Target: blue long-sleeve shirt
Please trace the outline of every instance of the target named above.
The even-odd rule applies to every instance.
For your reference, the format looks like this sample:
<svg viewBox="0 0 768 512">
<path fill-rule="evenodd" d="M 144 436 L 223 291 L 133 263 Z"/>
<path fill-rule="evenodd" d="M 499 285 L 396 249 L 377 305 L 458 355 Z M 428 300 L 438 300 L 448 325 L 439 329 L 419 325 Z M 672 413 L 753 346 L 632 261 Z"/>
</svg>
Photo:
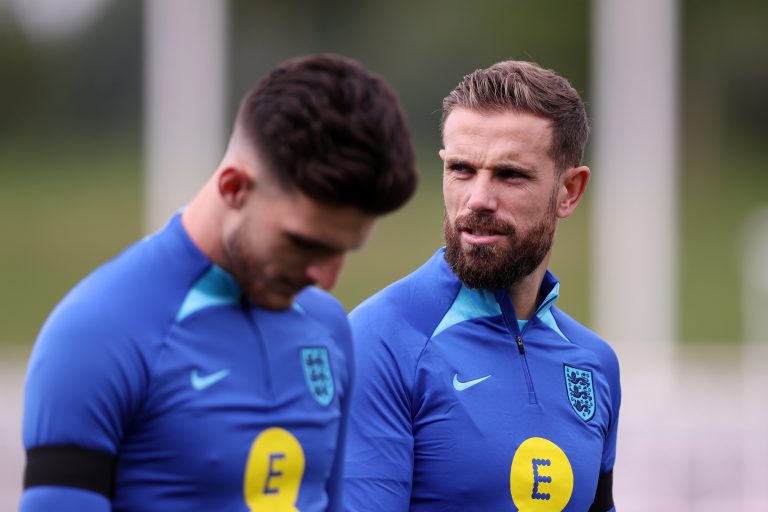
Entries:
<svg viewBox="0 0 768 512">
<path fill-rule="evenodd" d="M 165 511 L 198 510 L 234 511 L 299 509 L 303 511 L 341 510 L 340 484 L 348 402 L 353 372 L 350 332 L 345 313 L 337 301 L 315 287 L 304 290 L 288 311 L 269 311 L 249 305 L 232 277 L 207 259 L 190 240 L 177 215 L 164 230 L 136 244 L 80 282 L 55 309 L 39 335 L 29 363 L 23 423 L 24 444 L 28 452 L 27 485 L 21 500 L 21 511 Z"/>
<path fill-rule="evenodd" d="M 482 291 L 465 288 L 448 267 L 441 249 L 421 269 L 370 298 L 350 314 L 355 343 L 357 376 L 348 441 L 345 486 L 347 510 L 370 512 L 429 511 L 613 511 L 611 491 L 620 400 L 619 368 L 615 354 L 606 343 L 554 306 L 560 287 L 555 277 L 548 272 L 543 281 L 537 313 L 528 322 L 518 321 L 506 291 Z"/>
</svg>

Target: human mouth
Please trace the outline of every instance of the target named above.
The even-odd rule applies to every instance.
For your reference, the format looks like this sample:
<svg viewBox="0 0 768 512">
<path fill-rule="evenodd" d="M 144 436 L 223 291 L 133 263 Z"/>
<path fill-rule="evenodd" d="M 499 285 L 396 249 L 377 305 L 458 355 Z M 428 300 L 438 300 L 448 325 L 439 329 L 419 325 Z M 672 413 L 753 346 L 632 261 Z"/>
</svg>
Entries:
<svg viewBox="0 0 768 512">
<path fill-rule="evenodd" d="M 455 229 L 459 237 L 463 244 L 474 245 L 484 245 L 497 244 L 506 240 L 515 233 L 512 226 L 494 217 L 490 216 L 474 214 L 470 214 L 456 219 L 455 225 Z"/>
<path fill-rule="evenodd" d="M 462 240 L 471 244 L 488 244 L 495 243 L 505 238 L 505 236 L 497 232 L 477 229 L 462 229 L 461 234 Z"/>
</svg>

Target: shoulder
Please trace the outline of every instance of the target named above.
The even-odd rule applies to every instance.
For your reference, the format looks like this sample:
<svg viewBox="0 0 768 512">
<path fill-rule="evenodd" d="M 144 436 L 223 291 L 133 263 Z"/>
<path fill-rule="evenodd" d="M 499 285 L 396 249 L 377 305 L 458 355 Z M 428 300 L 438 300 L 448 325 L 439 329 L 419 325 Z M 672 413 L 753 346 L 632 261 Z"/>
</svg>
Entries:
<svg viewBox="0 0 768 512">
<path fill-rule="evenodd" d="M 135 244 L 113 259 L 95 270 L 71 290 L 53 310 L 40 331 L 30 359 L 29 369 L 30 375 L 65 378 L 72 375 L 102 376 L 115 380 L 119 368 L 134 380 L 147 373 L 147 369 L 190 288 L 198 277 L 210 265 L 205 258 L 192 252 L 178 236 L 177 227 L 171 224 L 162 231 Z"/>
<path fill-rule="evenodd" d="M 441 248 L 426 263 L 412 273 L 371 296 L 352 311 L 349 316 L 356 344 L 361 346 L 376 343 L 383 343 L 395 349 L 401 348 L 418 349 L 428 341 L 437 326 L 450 308 L 460 288 L 461 284 L 448 267 Z"/>
<path fill-rule="evenodd" d="M 425 339 L 429 337 L 450 307 L 460 288 L 460 283 L 447 266 L 441 248 L 426 263 L 412 273 L 381 290 L 363 302 L 350 313 L 350 321 L 354 331 L 363 330 L 371 330 L 385 336 L 394 335 L 405 330 L 417 333 Z"/>
<path fill-rule="evenodd" d="M 96 269 L 71 290 L 53 310 L 41 332 L 41 337 L 60 331 L 98 335 L 108 332 L 112 338 L 124 331 L 129 336 L 138 337 L 143 330 L 173 321 L 182 303 L 193 284 L 210 266 L 210 262 L 180 236 L 180 224 L 170 224 L 163 230 L 134 244 L 117 256 Z"/>
<path fill-rule="evenodd" d="M 316 323 L 320 324 L 334 333 L 340 333 L 349 338 L 349 324 L 347 318 L 346 311 L 339 301 L 330 294 L 319 288 L 312 286 L 303 290 L 297 297 L 293 306 L 309 317 Z"/>
<path fill-rule="evenodd" d="M 329 293 L 315 286 L 310 286 L 301 291 L 295 300 L 295 304 L 311 316 L 319 321 L 334 320 L 345 317 L 346 313 L 340 302 L 333 296 Z"/>
<path fill-rule="evenodd" d="M 210 264 L 182 242 L 170 227 L 134 245 L 112 260 L 101 266 L 75 286 L 55 308 L 43 326 L 32 351 L 27 371 L 24 438 L 27 446 L 55 443 L 84 444 L 113 452 L 130 418 L 139 410 L 163 341 L 189 289 Z M 67 421 L 49 422 L 51 416 L 67 417 Z"/>
<path fill-rule="evenodd" d="M 591 330 L 581 324 L 557 307 L 553 305 L 552 312 L 558 326 L 570 342 L 594 354 L 603 369 L 612 376 L 618 378 L 619 368 L 619 364 L 617 356 L 610 344 Z"/>
</svg>

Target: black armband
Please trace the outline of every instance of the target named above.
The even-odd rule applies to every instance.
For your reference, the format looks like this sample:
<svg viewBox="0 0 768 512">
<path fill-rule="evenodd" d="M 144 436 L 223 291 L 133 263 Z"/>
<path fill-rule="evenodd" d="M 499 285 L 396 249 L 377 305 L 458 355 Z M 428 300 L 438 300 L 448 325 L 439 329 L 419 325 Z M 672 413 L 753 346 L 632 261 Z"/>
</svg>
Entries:
<svg viewBox="0 0 768 512">
<path fill-rule="evenodd" d="M 87 490 L 104 495 L 109 498 L 113 496 L 117 456 L 106 452 L 72 445 L 52 445 L 32 448 L 27 451 L 27 459 L 24 477 L 24 489 L 36 486 L 58 486 L 69 487 Z"/>
<path fill-rule="evenodd" d="M 614 507 L 614 503 L 612 494 L 613 472 L 612 470 L 604 474 L 600 474 L 597 487 L 595 498 L 593 503 L 589 509 L 589 512 L 606 512 Z"/>
</svg>

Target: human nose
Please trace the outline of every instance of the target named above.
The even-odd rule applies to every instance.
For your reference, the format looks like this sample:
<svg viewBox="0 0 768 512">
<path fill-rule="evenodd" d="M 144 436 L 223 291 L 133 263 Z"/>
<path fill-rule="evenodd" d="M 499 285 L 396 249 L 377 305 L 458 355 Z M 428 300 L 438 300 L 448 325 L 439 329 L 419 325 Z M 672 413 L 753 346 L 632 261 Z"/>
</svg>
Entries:
<svg viewBox="0 0 768 512">
<path fill-rule="evenodd" d="M 497 210 L 497 201 L 496 196 L 491 179 L 483 174 L 478 174 L 472 182 L 466 206 L 470 210 L 477 213 L 484 212 L 491 212 Z"/>
<path fill-rule="evenodd" d="M 308 278 L 314 283 L 323 289 L 328 290 L 332 289 L 336 282 L 343 264 L 344 258 L 344 254 L 339 254 L 313 262 L 307 268 L 306 273 Z"/>
</svg>

